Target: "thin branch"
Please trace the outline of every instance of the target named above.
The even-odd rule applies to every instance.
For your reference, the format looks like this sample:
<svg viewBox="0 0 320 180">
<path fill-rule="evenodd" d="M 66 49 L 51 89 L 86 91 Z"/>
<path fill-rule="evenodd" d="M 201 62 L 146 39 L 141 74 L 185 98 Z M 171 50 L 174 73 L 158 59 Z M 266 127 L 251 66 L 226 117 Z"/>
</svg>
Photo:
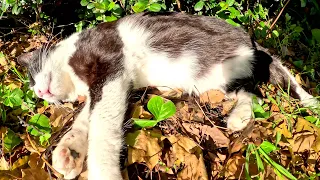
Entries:
<svg viewBox="0 0 320 180">
<path fill-rule="evenodd" d="M 18 116 L 16 117 L 19 119 L 19 123 L 24 127 L 30 127 L 38 131 L 40 133 L 38 134 L 44 135 L 46 135 L 42 132 L 36 127 L 30 124 L 29 124 L 20 117 Z"/>
<path fill-rule="evenodd" d="M 285 4 L 281 10 L 276 18 L 270 27 L 269 32 L 269 34 L 272 30 L 274 26 L 283 12 L 286 7 L 290 1 L 291 0 L 287 0 L 286 4 Z"/>
</svg>

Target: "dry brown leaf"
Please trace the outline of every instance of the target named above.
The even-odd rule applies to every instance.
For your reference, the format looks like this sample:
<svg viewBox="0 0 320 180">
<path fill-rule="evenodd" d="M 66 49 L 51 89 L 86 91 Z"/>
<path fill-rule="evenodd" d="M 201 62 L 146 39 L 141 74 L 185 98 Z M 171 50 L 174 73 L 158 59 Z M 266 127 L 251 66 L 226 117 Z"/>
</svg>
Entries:
<svg viewBox="0 0 320 180">
<path fill-rule="evenodd" d="M 180 180 L 191 180 L 195 179 L 200 180 L 206 180 L 208 179 L 208 175 L 207 174 L 206 169 L 202 155 L 202 153 L 199 158 L 195 155 L 193 154 L 189 154 L 191 155 L 186 155 L 185 158 L 184 165 L 185 165 L 184 169 L 180 171 L 177 175 L 177 179 Z"/>
<path fill-rule="evenodd" d="M 292 147 L 292 151 L 295 152 L 304 152 L 306 150 L 310 150 L 316 138 L 314 134 L 309 132 L 302 132 L 304 133 L 299 133 L 294 135 L 293 139 L 288 139 L 288 141 L 291 145 Z"/>
<path fill-rule="evenodd" d="M 317 131 L 320 132 L 318 127 L 317 127 L 313 124 L 306 120 L 302 118 L 298 117 L 298 119 L 296 125 L 296 132 L 308 131 L 314 133 Z"/>
<path fill-rule="evenodd" d="M 272 115 L 270 119 L 269 117 L 270 121 L 275 122 L 279 122 L 279 123 L 275 129 L 277 133 L 278 132 L 281 133 L 281 134 L 285 136 L 284 137 L 288 138 L 292 138 L 292 133 L 288 130 L 288 126 L 287 122 L 288 122 L 287 118 L 282 114 L 278 113 L 272 113 Z M 293 125 L 293 122 L 291 118 L 290 120 Z"/>
<path fill-rule="evenodd" d="M 73 116 L 72 109 L 67 107 L 67 106 L 64 107 L 50 106 L 49 113 L 50 111 L 50 115 L 51 114 L 49 118 L 52 126 L 53 132 L 56 132 L 63 128 L 64 124 L 68 122 L 69 119 Z"/>
<path fill-rule="evenodd" d="M 153 115 L 144 109 L 143 106 L 140 101 L 139 101 L 135 103 L 132 108 L 132 113 L 131 117 L 134 118 L 146 119 L 150 119 L 154 116 Z"/>
<path fill-rule="evenodd" d="M 166 91 L 162 94 L 160 95 L 163 97 L 169 99 L 181 99 L 181 98 L 183 94 L 183 90 L 181 89 L 172 89 L 174 90 Z"/>
<path fill-rule="evenodd" d="M 126 141 L 131 147 L 128 147 L 128 165 L 138 162 L 138 163 L 145 162 L 150 169 L 154 169 L 153 168 L 159 161 L 161 154 L 161 149 L 162 149 L 159 144 L 159 138 L 162 135 L 155 131 L 150 131 L 140 130 L 133 133 L 129 133 L 127 136 Z"/>
<path fill-rule="evenodd" d="M 12 165 L 11 170 L 13 170 L 22 166 L 26 165 L 28 163 L 29 157 L 30 156 L 24 156 L 22 157 L 21 157 L 15 161 Z"/>
<path fill-rule="evenodd" d="M 172 145 L 172 151 L 175 155 L 177 159 L 175 163 L 179 162 L 184 164 L 185 165 L 183 170 L 178 173 L 178 179 L 184 179 L 182 180 L 193 179 L 208 179 L 206 169 L 205 167 L 201 149 L 190 139 L 184 136 L 171 136 L 167 138 L 171 143 Z"/>
<path fill-rule="evenodd" d="M 32 168 L 40 168 L 44 167 L 44 163 L 45 164 L 41 158 L 40 160 L 40 157 L 38 153 L 31 153 L 31 155 L 29 157 L 28 165 Z"/>
<path fill-rule="evenodd" d="M 320 133 L 318 130 L 318 135 L 312 147 L 312 149 L 314 149 L 318 154 L 320 151 Z"/>
<path fill-rule="evenodd" d="M 225 176 L 229 178 L 230 179 L 238 179 L 242 171 L 242 175 L 244 175 L 244 171 L 241 169 L 244 168 L 245 161 L 244 157 L 240 154 L 236 154 L 238 155 L 235 155 L 227 161 L 226 168 Z"/>
<path fill-rule="evenodd" d="M 190 135 L 194 135 L 196 140 L 200 145 L 200 142 L 206 140 L 204 141 L 210 142 L 215 144 L 215 146 L 219 148 L 224 147 L 228 147 L 230 142 L 229 138 L 226 137 L 221 131 L 221 130 L 215 127 L 210 127 L 212 126 L 190 123 L 182 123 L 182 125 L 185 129 Z"/>
<path fill-rule="evenodd" d="M 38 145 L 36 141 L 34 140 L 32 136 L 30 136 L 31 143 L 27 137 L 27 134 L 23 134 L 19 137 L 23 140 L 25 148 L 29 151 L 35 153 L 44 152 L 46 149 Z"/>
<path fill-rule="evenodd" d="M 233 108 L 236 104 L 236 100 L 232 100 L 234 99 L 230 100 L 229 100 L 222 102 L 222 105 L 223 109 L 221 113 L 223 114 L 221 115 L 227 115 Z"/>
<path fill-rule="evenodd" d="M 223 93 L 219 90 L 210 90 L 206 92 L 205 92 L 200 95 L 200 99 L 201 103 L 208 103 L 212 105 L 214 105 L 214 104 L 222 102 L 222 101 L 225 97 L 224 93 Z"/>
<path fill-rule="evenodd" d="M 8 161 L 7 162 L 5 158 L 3 155 L 0 159 L 0 170 L 10 170 L 10 165 Z"/>
<path fill-rule="evenodd" d="M 22 180 L 49 180 L 50 178 L 48 174 L 44 169 L 40 168 L 27 168 L 29 169 L 24 169 L 20 170 L 22 171 Z"/>
<path fill-rule="evenodd" d="M 276 104 L 272 104 L 270 109 L 272 113 L 273 112 L 280 112 L 280 110 L 279 108 Z"/>
</svg>

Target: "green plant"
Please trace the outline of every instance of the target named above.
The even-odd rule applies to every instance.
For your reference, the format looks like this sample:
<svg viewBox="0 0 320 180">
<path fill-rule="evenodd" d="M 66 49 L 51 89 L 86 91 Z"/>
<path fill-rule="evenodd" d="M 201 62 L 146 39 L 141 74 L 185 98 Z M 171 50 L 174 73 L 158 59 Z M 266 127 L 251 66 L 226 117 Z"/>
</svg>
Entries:
<svg viewBox="0 0 320 180">
<path fill-rule="evenodd" d="M 246 179 L 249 180 L 251 179 L 249 167 L 249 163 L 251 155 L 253 154 L 255 158 L 257 166 L 258 166 L 258 172 L 263 173 L 265 168 L 264 167 L 264 163 L 265 163 L 270 166 L 272 166 L 275 172 L 278 176 L 279 177 L 285 176 L 289 179 L 293 180 L 297 180 L 298 179 L 294 176 L 286 169 L 282 166 L 275 162 L 269 155 L 272 152 L 279 149 L 277 147 L 268 141 L 263 141 L 263 143 L 258 146 L 258 147 L 253 144 L 249 144 L 247 148 L 246 156 L 245 171 Z"/>
<path fill-rule="evenodd" d="M 134 120 L 134 124 L 141 128 L 148 127 L 154 127 L 157 123 L 170 117 L 175 114 L 176 110 L 176 108 L 173 102 L 169 100 L 166 102 L 159 96 L 153 96 L 149 101 L 147 105 L 148 110 L 153 114 L 154 118 L 154 120 L 148 120 L 135 118 L 131 118 Z"/>
<path fill-rule="evenodd" d="M 111 22 L 116 20 L 125 15 L 125 13 L 130 12 L 138 13 L 147 10 L 151 12 L 158 12 L 162 10 L 166 10 L 166 6 L 164 1 L 154 1 L 142 0 L 132 1 L 134 0 L 128 1 L 124 1 L 102 0 L 81 0 L 80 5 L 86 8 L 83 10 L 78 10 L 79 18 L 83 20 L 75 24 L 76 31 L 81 31 L 85 26 L 90 28 L 96 25 L 101 22 Z"/>
<path fill-rule="evenodd" d="M 40 114 L 37 114 L 33 116 L 32 117 L 28 122 L 29 126 L 28 125 L 27 130 L 31 135 L 39 137 L 39 138 L 41 145 L 44 145 L 46 143 L 48 143 L 48 141 L 51 136 L 51 130 L 50 119 L 44 115 Z"/>
</svg>

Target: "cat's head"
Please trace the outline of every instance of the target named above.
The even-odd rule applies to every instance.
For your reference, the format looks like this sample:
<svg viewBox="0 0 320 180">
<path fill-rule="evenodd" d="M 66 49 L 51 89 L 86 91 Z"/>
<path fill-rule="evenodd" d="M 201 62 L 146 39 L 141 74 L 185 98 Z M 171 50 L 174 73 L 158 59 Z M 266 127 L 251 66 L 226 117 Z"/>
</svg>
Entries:
<svg viewBox="0 0 320 180">
<path fill-rule="evenodd" d="M 27 68 L 30 81 L 30 88 L 33 89 L 37 96 L 48 101 L 48 102 L 55 103 L 61 101 L 73 101 L 77 98 L 77 94 L 75 92 L 75 87 L 73 82 L 68 71 L 70 71 L 68 63 L 66 61 L 66 54 L 62 53 L 66 51 L 62 51 L 64 47 L 59 47 L 59 45 L 54 45 L 49 48 L 42 48 L 31 52 L 25 53 L 19 56 L 17 60 L 19 64 L 24 66 Z"/>
</svg>

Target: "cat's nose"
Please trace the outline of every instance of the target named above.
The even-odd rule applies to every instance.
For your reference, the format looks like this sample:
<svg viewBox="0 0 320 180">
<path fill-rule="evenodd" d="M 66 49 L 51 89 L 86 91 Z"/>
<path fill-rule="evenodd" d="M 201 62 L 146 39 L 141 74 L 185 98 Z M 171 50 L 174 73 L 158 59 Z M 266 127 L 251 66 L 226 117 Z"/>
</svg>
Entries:
<svg viewBox="0 0 320 180">
<path fill-rule="evenodd" d="M 41 97 L 44 95 L 52 95 L 52 93 L 51 93 L 49 88 L 48 88 L 44 90 L 42 90 L 38 89 L 37 92 L 40 96 Z"/>
</svg>

